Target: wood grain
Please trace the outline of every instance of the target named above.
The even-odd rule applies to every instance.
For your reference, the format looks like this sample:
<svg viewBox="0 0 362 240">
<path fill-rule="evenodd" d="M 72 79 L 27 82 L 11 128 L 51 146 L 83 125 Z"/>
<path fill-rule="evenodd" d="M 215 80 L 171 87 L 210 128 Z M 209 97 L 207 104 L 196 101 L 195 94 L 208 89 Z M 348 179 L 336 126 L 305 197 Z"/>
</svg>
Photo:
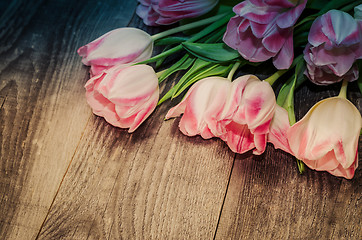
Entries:
<svg viewBox="0 0 362 240">
<path fill-rule="evenodd" d="M 198 137 L 189 138 L 179 133 L 177 125 L 179 120 L 163 122 L 164 108 L 160 108 L 141 128 L 131 135 L 125 131 L 112 127 L 101 118 L 93 117 L 86 130 L 63 184 L 42 230 L 39 239 L 147 239 L 173 239 L 181 237 L 185 239 L 211 239 L 215 231 L 229 176 L 234 156 L 222 142 L 216 140 L 206 141 Z"/>
<path fill-rule="evenodd" d="M 71 6 L 69 1 L 13 1 L 3 15 L 1 23 L 2 28 L 0 50 L 1 65 L 0 70 L 0 95 L 2 99 L 0 118 L 0 167 L 0 239 L 34 239 L 39 231 L 77 146 L 91 113 L 85 101 L 83 85 L 85 81 L 87 69 L 82 66 L 79 58 L 75 53 L 77 48 L 96 35 L 100 34 L 99 30 L 103 24 L 110 28 L 106 23 L 111 15 L 115 16 L 121 7 L 113 8 L 109 5 L 99 3 L 95 1 L 77 1 Z M 127 24 L 133 13 L 118 19 L 118 24 Z M 111 14 L 103 14 L 94 22 L 92 15 L 98 11 Z M 80 43 L 79 35 L 86 35 Z M 129 6 L 136 6 L 132 1 Z M 92 29 L 95 24 L 98 28 Z"/>
<path fill-rule="evenodd" d="M 83 86 L 88 78 L 88 67 L 82 66 L 80 57 L 76 53 L 77 48 L 113 29 L 127 25 L 144 29 L 151 35 L 174 26 L 147 28 L 135 14 L 136 1 L 56 0 L 13 1 L 0 1 L 0 239 L 282 239 L 362 239 L 361 218 L 362 214 L 361 199 L 362 172 L 360 167 L 352 180 L 339 179 L 327 173 L 308 170 L 303 176 L 297 173 L 295 161 L 291 156 L 268 145 L 266 152 L 260 156 L 234 154 L 218 139 L 204 140 L 200 137 L 187 137 L 181 134 L 178 128 L 179 119 L 163 120 L 167 110 L 176 102 L 167 102 L 156 110 L 136 132 L 128 134 L 126 130 L 113 127 L 102 118 L 93 115 L 85 100 Z M 295 101 L 297 118 L 301 118 L 313 104 L 320 100 L 338 94 L 339 84 L 321 88 L 308 83 L 297 91 Z M 349 86 L 349 97 L 362 113 L 362 99 L 355 83 Z M 247 72 L 265 76 L 269 69 L 250 68 Z M 161 86 L 163 94 L 175 83 L 171 80 Z M 360 139 L 358 159 L 362 158 L 362 143 Z M 180 73 L 172 78 L 181 78 Z"/>
</svg>

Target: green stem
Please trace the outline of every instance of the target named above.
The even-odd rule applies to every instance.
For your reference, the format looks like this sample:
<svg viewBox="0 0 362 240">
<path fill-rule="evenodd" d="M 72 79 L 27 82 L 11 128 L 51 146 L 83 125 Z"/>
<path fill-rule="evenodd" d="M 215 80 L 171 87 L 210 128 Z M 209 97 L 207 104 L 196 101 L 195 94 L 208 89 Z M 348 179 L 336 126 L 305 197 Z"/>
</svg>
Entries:
<svg viewBox="0 0 362 240">
<path fill-rule="evenodd" d="M 286 73 L 288 69 L 284 69 L 286 70 L 280 70 L 276 72 L 271 76 L 264 80 L 265 81 L 269 83 L 271 85 L 273 85 L 275 81 L 285 73 Z"/>
<path fill-rule="evenodd" d="M 346 99 L 347 97 L 347 90 L 348 82 L 347 80 L 343 80 L 342 84 L 338 97 Z"/>
<path fill-rule="evenodd" d="M 168 70 L 169 69 L 166 69 L 162 70 L 156 73 L 156 76 L 159 78 L 164 72 Z"/>
<path fill-rule="evenodd" d="M 228 78 L 231 82 L 232 80 L 232 79 L 234 75 L 234 74 L 239 67 L 240 67 L 241 63 L 240 61 L 237 61 L 232 68 L 229 73 L 227 77 L 227 80 Z"/>
<path fill-rule="evenodd" d="M 300 174 L 304 174 L 303 173 L 305 170 L 305 166 L 303 162 L 301 160 L 297 159 L 296 158 L 298 169 Z"/>
<path fill-rule="evenodd" d="M 301 61 L 301 58 L 297 58 L 299 59 L 296 59 L 296 66 L 297 64 L 295 76 L 291 87 L 285 101 L 282 107 L 286 109 L 288 113 L 288 116 L 289 122 L 291 126 L 295 124 L 296 122 L 296 118 L 294 108 L 294 92 L 296 88 L 297 77 L 298 71 L 297 73 L 298 66 L 298 62 Z M 303 162 L 301 160 L 297 159 L 296 158 L 298 170 L 300 174 L 303 174 L 304 170 L 305 172 L 305 167 Z"/>
<path fill-rule="evenodd" d="M 226 15 L 224 14 L 222 18 L 215 22 L 210 25 L 198 33 L 196 34 L 188 40 L 186 41 L 189 42 L 193 42 L 198 40 L 222 26 L 229 22 L 230 18 L 234 16 L 236 14 L 232 12 L 233 13 L 226 14 Z"/>
<path fill-rule="evenodd" d="M 175 47 L 170 49 L 155 56 L 147 60 L 137 63 L 134 64 L 145 64 L 157 61 L 157 60 L 170 55 L 179 51 L 183 48 L 182 45 L 179 45 Z"/>
<path fill-rule="evenodd" d="M 233 15 L 236 15 L 233 13 L 229 13 L 231 14 L 223 15 L 224 17 L 213 23 L 186 41 L 187 42 L 193 42 L 198 40 L 214 31 L 228 22 Z M 149 59 L 135 64 L 144 64 L 154 62 L 161 58 L 166 57 L 176 52 L 181 50 L 183 48 L 181 44 L 179 45 Z"/>
<path fill-rule="evenodd" d="M 205 25 L 216 21 L 225 16 L 225 14 L 221 14 L 209 18 L 198 21 L 188 24 L 184 25 L 174 28 L 170 29 L 152 36 L 150 37 L 155 41 L 159 39 L 173 34 L 187 30 Z"/>
</svg>

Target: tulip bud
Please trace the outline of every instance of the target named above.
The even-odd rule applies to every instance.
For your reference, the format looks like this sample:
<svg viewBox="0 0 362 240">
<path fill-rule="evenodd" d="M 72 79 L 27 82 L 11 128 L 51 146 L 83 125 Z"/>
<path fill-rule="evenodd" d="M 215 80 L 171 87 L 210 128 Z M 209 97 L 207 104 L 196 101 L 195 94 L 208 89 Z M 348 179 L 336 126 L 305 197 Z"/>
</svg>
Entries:
<svg viewBox="0 0 362 240">
<path fill-rule="evenodd" d="M 327 85 L 342 81 L 342 79 L 349 81 L 353 81 L 357 79 L 359 74 L 357 66 L 354 64 L 356 60 L 362 57 L 362 52 L 361 31 L 356 20 L 347 13 L 336 10 L 330 10 L 330 11 L 316 19 L 312 25 L 308 37 L 308 43 L 304 51 L 304 58 L 307 64 L 306 76 L 314 83 L 320 85 Z"/>
<path fill-rule="evenodd" d="M 157 104 L 159 96 L 158 79 L 152 67 L 145 65 L 135 65 L 131 66 L 123 65 L 118 65 L 104 71 L 100 74 L 88 80 L 85 86 L 86 90 L 86 95 L 87 101 L 93 110 L 94 114 L 104 117 L 109 123 L 117 127 L 124 128 L 128 128 L 130 133 L 136 130 L 139 126 L 154 110 Z"/>
<path fill-rule="evenodd" d="M 239 52 L 242 57 L 252 62 L 262 62 L 272 58 L 274 66 L 279 69 L 288 69 L 291 65 L 294 57 L 293 48 L 293 27 L 299 17 L 304 9 L 307 1 L 305 0 L 294 3 L 287 0 L 277 1 L 247 0 L 241 2 L 232 9 L 237 15 L 230 19 L 223 39 L 226 44 Z"/>
<path fill-rule="evenodd" d="M 91 66 L 91 75 L 94 76 L 106 69 L 115 65 L 120 64 L 135 63 L 149 59 L 151 57 L 153 49 L 153 40 L 149 34 L 137 28 L 120 28 L 109 32 L 88 44 L 79 48 L 77 52 L 83 58 L 82 61 L 85 65 Z"/>
<path fill-rule="evenodd" d="M 344 98 L 338 97 L 331 97 L 323 100 L 314 105 L 302 119 L 292 126 L 287 132 L 290 148 L 295 156 L 306 164 L 309 168 L 321 171 L 327 171 L 334 175 L 341 176 L 351 180 L 358 165 L 358 141 L 362 125 L 362 121 L 360 113 L 356 107 L 351 102 Z"/>
<path fill-rule="evenodd" d="M 261 154 L 265 150 L 268 131 L 270 122 L 273 116 L 276 104 L 273 90 L 268 83 L 260 81 L 257 77 L 250 75 L 246 75 L 236 79 L 232 82 L 225 78 L 219 77 L 208 77 L 194 84 L 190 89 L 182 101 L 168 112 L 165 118 L 175 117 L 183 114 L 179 124 L 179 128 L 184 134 L 189 136 L 200 135 L 205 139 L 214 137 L 218 137 L 225 141 L 231 150 L 238 153 L 243 153 L 255 148 L 254 154 Z"/>
</svg>

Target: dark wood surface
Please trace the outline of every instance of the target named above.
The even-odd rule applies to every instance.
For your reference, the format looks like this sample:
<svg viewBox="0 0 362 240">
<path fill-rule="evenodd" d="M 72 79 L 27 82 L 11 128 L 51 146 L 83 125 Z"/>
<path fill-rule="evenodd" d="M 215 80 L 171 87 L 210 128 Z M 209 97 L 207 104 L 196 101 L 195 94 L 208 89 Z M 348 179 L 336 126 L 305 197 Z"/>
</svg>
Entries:
<svg viewBox="0 0 362 240">
<path fill-rule="evenodd" d="M 234 154 L 218 139 L 204 140 L 200 137 L 186 137 L 178 129 L 178 119 L 163 121 L 166 111 L 175 104 L 169 101 L 160 106 L 136 132 L 128 135 L 127 130 L 112 127 L 101 118 L 93 115 L 85 100 L 83 87 L 88 78 L 88 68 L 82 65 L 76 49 L 112 29 L 127 26 L 139 27 L 152 34 L 163 29 L 146 27 L 135 14 L 136 1 L 55 0 L 11 1 L 0 1 L 0 239 L 356 239 L 362 239 L 361 218 L 362 214 L 361 197 L 362 172 L 359 168 L 352 180 L 337 178 L 327 173 L 308 170 L 302 175 L 298 174 L 294 160 L 291 156 L 268 145 L 266 152 L 260 156 Z M 307 84 L 296 92 L 297 118 L 302 117 L 313 104 L 326 97 L 335 95 L 339 87 L 316 88 L 312 84 Z M 349 96 L 361 111 L 361 96 L 353 85 Z M 165 91 L 173 84 L 171 79 L 160 88 Z M 358 157 L 362 157 L 360 144 Z"/>
</svg>

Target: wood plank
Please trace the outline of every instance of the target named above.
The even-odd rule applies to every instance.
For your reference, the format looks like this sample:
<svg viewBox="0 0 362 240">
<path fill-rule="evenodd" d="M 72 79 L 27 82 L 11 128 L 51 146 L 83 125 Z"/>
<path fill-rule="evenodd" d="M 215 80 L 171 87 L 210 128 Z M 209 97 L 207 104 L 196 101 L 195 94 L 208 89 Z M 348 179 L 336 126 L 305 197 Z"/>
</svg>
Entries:
<svg viewBox="0 0 362 240">
<path fill-rule="evenodd" d="M 198 137 L 190 138 L 181 134 L 178 129 L 178 120 L 162 121 L 165 114 L 165 107 L 160 107 L 134 134 L 129 134 L 124 130 L 115 128 L 106 123 L 102 118 L 93 117 L 86 130 L 68 173 L 42 230 L 39 239 L 163 239 L 177 238 L 190 239 L 212 239 L 216 227 L 234 157 L 225 144 L 215 139 L 207 141 Z"/>
<path fill-rule="evenodd" d="M 301 176 L 296 171 L 294 162 L 288 156 L 278 159 L 273 158 L 273 150 L 270 146 L 267 159 L 257 161 L 251 157 L 247 159 L 240 159 L 235 162 L 225 203 L 217 232 L 216 239 L 361 239 L 361 208 L 360 204 L 361 170 L 352 181 L 342 180 L 325 173 L 310 171 Z"/>
<path fill-rule="evenodd" d="M 327 173 L 308 170 L 302 175 L 298 174 L 295 161 L 290 155 L 278 150 L 269 145 L 265 154 L 259 157 L 247 155 L 237 155 L 215 239 L 362 239 L 361 219 L 362 213 L 361 199 L 362 171 L 358 168 L 353 179 L 349 180 L 338 178 Z M 326 97 L 333 96 L 338 92 L 339 86 L 332 86 L 322 92 L 313 91 L 316 87 L 308 84 L 296 93 L 297 118 L 301 118 L 314 103 Z M 361 111 L 361 96 L 353 83 L 349 97 Z M 361 159 L 362 147 L 362 142 L 360 137 L 359 148 L 359 159 Z"/>
<path fill-rule="evenodd" d="M 1 19 L 7 22 L 0 22 L 5 30 L 1 32 L 0 41 L 1 50 L 0 55 L 0 91 L 3 101 L 0 113 L 0 239 L 31 239 L 36 237 L 66 171 L 89 118 L 92 114 L 84 99 L 84 85 L 88 69 L 81 64 L 80 59 L 75 52 L 78 47 L 112 27 L 126 25 L 132 17 L 133 12 L 126 12 L 123 8 L 134 9 L 136 3 L 132 2 L 125 4 L 118 1 L 103 3 L 96 1 L 45 1 L 13 1 Z M 118 16 L 119 11 L 125 12 L 122 17 Z"/>
<path fill-rule="evenodd" d="M 228 150 L 227 146 L 219 140 L 213 140 L 205 141 L 199 137 L 191 138 L 182 135 L 177 128 L 178 120 L 162 121 L 169 106 L 163 104 L 134 134 L 129 134 L 124 130 L 112 127 L 101 118 L 93 116 L 83 136 L 68 172 L 46 220 L 37 239 L 61 238 L 82 239 L 138 239 L 177 238 L 182 235 L 185 239 L 212 238 L 215 232 L 222 204 L 225 194 L 235 154 Z M 130 26 L 145 28 L 140 19 L 135 17 Z M 147 32 L 153 34 L 169 27 L 161 28 L 147 28 Z M 161 90 L 169 89 L 174 81 L 169 81 L 166 85 L 162 85 Z"/>
</svg>

